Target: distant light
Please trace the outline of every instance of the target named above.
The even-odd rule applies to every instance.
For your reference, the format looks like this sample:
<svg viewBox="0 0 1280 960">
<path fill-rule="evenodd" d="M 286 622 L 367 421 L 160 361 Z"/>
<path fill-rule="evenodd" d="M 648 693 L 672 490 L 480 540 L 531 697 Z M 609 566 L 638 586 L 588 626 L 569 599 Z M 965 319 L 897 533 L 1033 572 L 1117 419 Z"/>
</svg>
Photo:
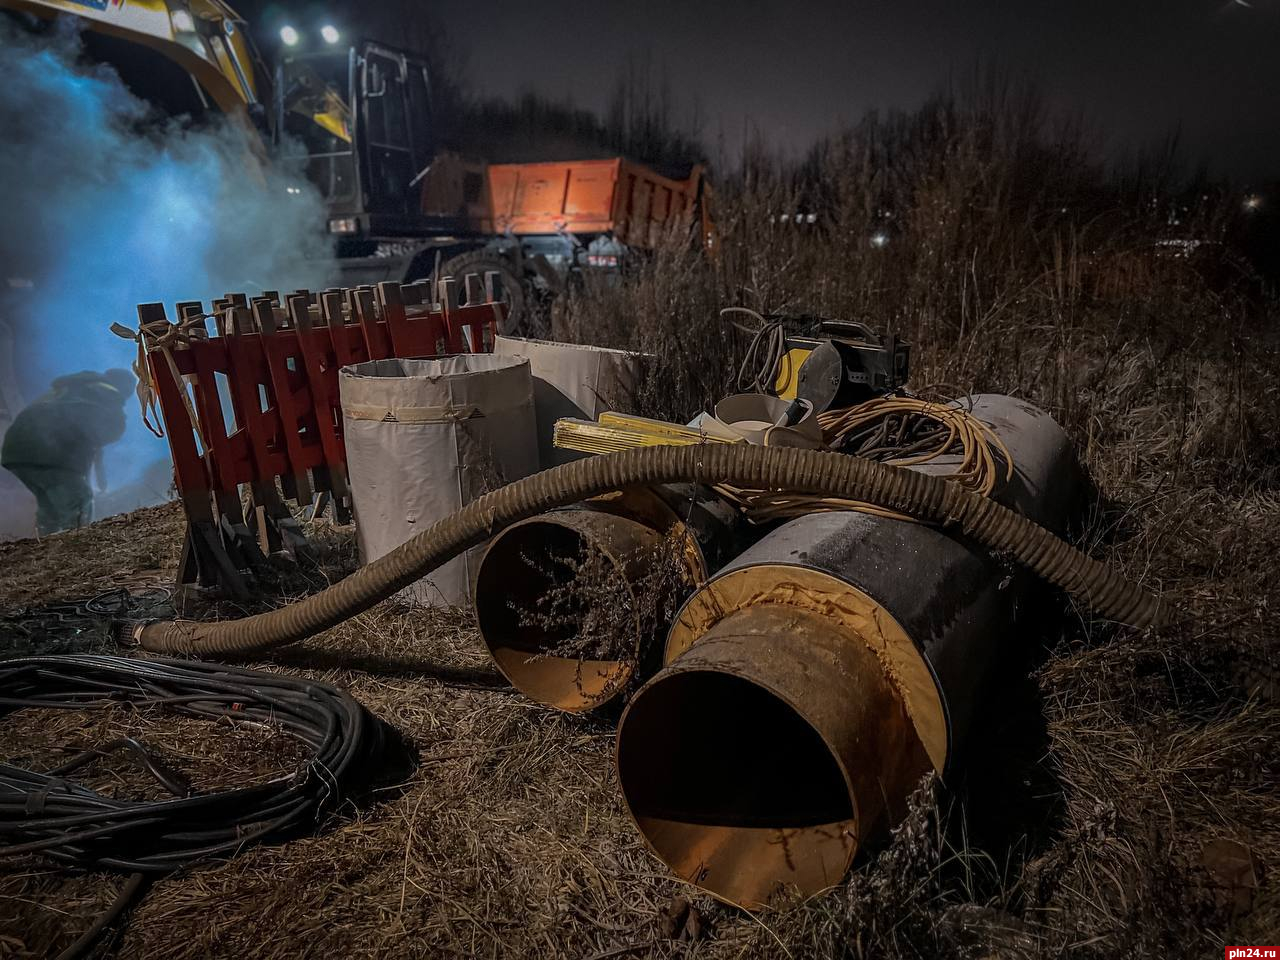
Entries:
<svg viewBox="0 0 1280 960">
<path fill-rule="evenodd" d="M 886 247 L 889 241 L 889 238 L 887 234 L 883 232 L 877 232 L 870 237 L 870 242 L 873 247 L 878 249 Z"/>
<path fill-rule="evenodd" d="M 337 28 L 330 24 L 325 24 L 320 31 L 322 37 L 325 42 L 332 45 L 338 43 L 340 39 L 340 34 Z"/>
<path fill-rule="evenodd" d="M 291 47 L 297 45 L 300 39 L 298 31 L 292 25 L 286 25 L 280 31 L 280 40 L 287 46 Z"/>
<path fill-rule="evenodd" d="M 1245 199 L 1244 204 L 1245 210 L 1251 212 L 1260 209 L 1262 205 L 1262 198 L 1257 195 L 1251 195 Z"/>
<path fill-rule="evenodd" d="M 181 9 L 172 12 L 171 17 L 171 22 L 175 32 L 195 32 L 195 23 L 193 18 L 189 11 Z"/>
<path fill-rule="evenodd" d="M 287 193 L 291 195 L 299 195 L 302 193 L 302 189 L 298 187 L 292 186 L 287 186 L 286 189 Z"/>
</svg>

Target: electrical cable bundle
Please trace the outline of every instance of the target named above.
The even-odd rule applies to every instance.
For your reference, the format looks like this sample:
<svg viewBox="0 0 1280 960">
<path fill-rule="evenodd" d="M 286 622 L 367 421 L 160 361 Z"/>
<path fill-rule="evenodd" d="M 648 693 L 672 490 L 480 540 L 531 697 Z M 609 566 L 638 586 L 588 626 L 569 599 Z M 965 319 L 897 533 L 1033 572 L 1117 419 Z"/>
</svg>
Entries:
<svg viewBox="0 0 1280 960">
<path fill-rule="evenodd" d="M 0 763 L 0 857 L 37 852 L 80 867 L 164 873 L 209 857 L 234 854 L 247 845 L 312 823 L 341 796 L 355 768 L 370 752 L 369 738 L 380 736 L 375 723 L 362 706 L 346 694 L 320 683 L 217 664 L 170 660 L 147 660 L 99 655 L 27 657 L 0 663 L 0 708 L 100 709 L 125 703 L 139 709 L 153 707 L 190 717 L 259 724 L 279 729 L 312 747 L 314 755 L 300 770 L 262 783 L 207 793 L 196 793 L 146 755 L 143 765 L 175 798 L 152 801 L 117 799 L 78 784 L 68 776 L 106 752 L 103 748 L 91 750 L 44 774 Z M 146 752 L 143 746 L 126 738 L 109 746 Z"/>
<path fill-rule="evenodd" d="M 739 392 L 750 392 L 766 394 L 774 393 L 781 367 L 787 352 L 785 323 L 782 319 L 769 320 L 756 311 L 743 307 L 729 307 L 721 310 L 720 315 L 730 326 L 752 338 L 737 373 L 735 382 Z M 744 314 L 756 319 L 757 327 L 750 327 L 727 318 L 732 314 Z"/>
<path fill-rule="evenodd" d="M 950 454 L 961 455 L 961 463 L 944 475 L 948 480 L 985 496 L 992 494 L 1002 471 L 1007 481 L 1012 477 L 1013 463 L 1006 446 L 992 429 L 965 409 L 962 400 L 937 402 L 899 395 L 887 395 L 841 410 L 830 411 L 817 415 L 826 443 L 833 450 L 899 466 L 920 465 Z"/>
<path fill-rule="evenodd" d="M 835 451 L 899 467 L 917 466 L 947 457 L 959 457 L 959 463 L 940 463 L 935 475 L 984 497 L 990 497 L 1001 480 L 1011 480 L 1015 468 L 1008 450 L 995 432 L 964 407 L 964 400 L 930 401 L 903 395 L 886 395 L 843 409 L 818 414 L 826 445 Z M 758 522 L 794 517 L 813 512 L 849 510 L 909 522 L 912 518 L 897 511 L 863 501 L 771 491 L 732 490 L 732 494 L 750 518 Z"/>
<path fill-rule="evenodd" d="M 105 640 L 113 636 L 113 628 L 165 616 L 172 616 L 172 590 L 160 587 L 145 587 L 134 590 L 122 587 L 113 589 L 85 599 L 62 599 L 38 606 L 20 607 L 0 612 L 0 645 L 14 652 L 37 649 L 52 653 L 48 642 L 51 637 L 82 637 L 97 634 Z"/>
<path fill-rule="evenodd" d="M 366 784 L 367 763 L 381 756 L 382 726 L 352 697 L 324 684 L 280 675 L 202 662 L 93 655 L 62 655 L 0 660 L 0 711 L 46 708 L 88 710 L 129 707 L 240 725 L 255 725 L 282 732 L 311 747 L 312 757 L 297 770 L 265 781 L 211 792 L 195 792 L 184 778 L 132 737 L 122 737 L 83 752 L 43 773 L 0 762 L 0 859 L 36 853 L 76 868 L 121 870 L 134 874 L 121 896 L 66 955 L 78 953 L 126 907 L 146 876 L 167 873 L 206 859 L 233 855 L 253 843 L 286 838 L 312 827 L 350 791 Z M 103 794 L 77 781 L 73 775 L 116 751 L 124 751 L 171 796 L 154 800 L 129 799 Z"/>
</svg>

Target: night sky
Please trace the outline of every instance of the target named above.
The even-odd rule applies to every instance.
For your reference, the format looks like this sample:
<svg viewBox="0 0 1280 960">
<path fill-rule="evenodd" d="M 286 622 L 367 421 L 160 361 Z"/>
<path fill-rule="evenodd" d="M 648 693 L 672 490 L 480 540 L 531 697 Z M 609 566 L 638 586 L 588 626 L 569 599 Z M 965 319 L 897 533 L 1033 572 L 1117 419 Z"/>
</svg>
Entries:
<svg viewBox="0 0 1280 960">
<path fill-rule="evenodd" d="M 683 120 L 698 108 L 704 120 L 699 131 L 714 156 L 720 136 L 729 157 L 737 153 L 746 125 L 754 125 L 777 145 L 799 149 L 870 108 L 913 107 L 956 72 L 968 71 L 980 58 L 1035 75 L 1056 105 L 1085 112 L 1106 152 L 1156 141 L 1179 125 L 1187 157 L 1206 157 L 1215 171 L 1254 181 L 1280 174 L 1280 0 L 1081 0 L 865 2 L 720 3 L 661 0 L 583 3 L 579 0 L 434 0 L 422 4 L 444 21 L 452 41 L 466 56 L 466 77 L 477 92 L 509 96 L 526 89 L 600 109 L 629 58 L 650 61 L 671 83 Z"/>
</svg>

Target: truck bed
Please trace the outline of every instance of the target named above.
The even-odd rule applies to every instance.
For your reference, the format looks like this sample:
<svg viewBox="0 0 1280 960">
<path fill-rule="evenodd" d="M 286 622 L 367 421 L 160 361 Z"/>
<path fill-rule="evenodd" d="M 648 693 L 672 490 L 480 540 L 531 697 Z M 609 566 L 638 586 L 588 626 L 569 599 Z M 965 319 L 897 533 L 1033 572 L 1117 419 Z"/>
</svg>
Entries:
<svg viewBox="0 0 1280 960">
<path fill-rule="evenodd" d="M 630 247 L 652 248 L 672 224 L 695 213 L 702 170 L 696 168 L 686 181 L 668 179 L 639 164 L 620 158 L 595 160 L 489 165 L 488 178 L 493 232 L 523 235 L 568 232 L 578 234 L 611 233 Z"/>
</svg>

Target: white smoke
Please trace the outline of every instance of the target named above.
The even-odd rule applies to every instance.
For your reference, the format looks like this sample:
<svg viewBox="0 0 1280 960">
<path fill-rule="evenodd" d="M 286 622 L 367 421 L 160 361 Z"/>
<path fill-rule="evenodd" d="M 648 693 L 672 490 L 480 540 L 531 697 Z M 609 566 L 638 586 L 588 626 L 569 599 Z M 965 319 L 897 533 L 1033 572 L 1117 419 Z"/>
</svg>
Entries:
<svg viewBox="0 0 1280 960">
<path fill-rule="evenodd" d="M 52 377 L 80 370 L 129 366 L 135 347 L 108 332 L 113 321 L 135 328 L 137 303 L 162 301 L 171 313 L 176 300 L 210 300 L 232 290 L 254 294 L 264 289 L 324 288 L 334 275 L 321 198 L 300 173 L 276 166 L 264 173 L 250 160 L 249 134 L 220 115 L 196 125 L 187 119 L 156 116 L 107 65 L 88 63 L 75 30 L 65 29 L 34 34 L 0 17 L 0 317 L 15 331 L 18 390 L 27 402 L 45 390 Z M 113 487 L 138 483 L 149 466 L 168 455 L 167 446 L 144 428 L 134 406 L 125 438 L 106 451 L 108 479 Z"/>
</svg>

